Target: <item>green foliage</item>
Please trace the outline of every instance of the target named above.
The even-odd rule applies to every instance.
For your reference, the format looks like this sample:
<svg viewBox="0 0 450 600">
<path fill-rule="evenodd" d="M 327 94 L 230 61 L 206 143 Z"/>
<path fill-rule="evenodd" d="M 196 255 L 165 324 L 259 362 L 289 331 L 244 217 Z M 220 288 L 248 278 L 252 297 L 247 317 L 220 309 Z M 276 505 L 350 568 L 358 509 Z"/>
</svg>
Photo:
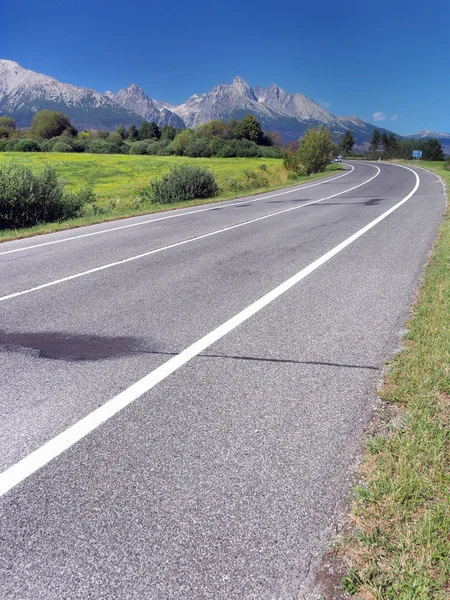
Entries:
<svg viewBox="0 0 450 600">
<path fill-rule="evenodd" d="M 15 121 L 12 117 L 8 116 L 0 116 L 0 127 L 4 127 L 10 129 L 15 130 L 16 126 L 16 122 Z"/>
<path fill-rule="evenodd" d="M 283 165 L 286 170 L 293 173 L 297 175 L 301 175 L 303 168 L 300 162 L 298 148 L 293 148 L 288 146 L 284 151 L 283 156 Z"/>
<path fill-rule="evenodd" d="M 73 152 L 81 153 L 86 152 L 89 144 L 89 142 L 87 139 L 83 138 L 78 138 L 74 140 L 73 140 L 71 144 L 71 146 L 73 150 Z"/>
<path fill-rule="evenodd" d="M 327 165 L 332 158 L 335 148 L 329 131 L 320 125 L 319 127 L 309 129 L 301 140 L 298 155 L 299 160 L 307 176 L 308 175 L 325 171 Z"/>
<path fill-rule="evenodd" d="M 248 140 L 242 139 L 234 139 L 226 142 L 222 146 L 217 153 L 217 156 L 225 158 L 238 157 L 255 157 L 260 156 L 260 152 L 259 148 L 256 143 Z"/>
<path fill-rule="evenodd" d="M 158 139 L 161 137 L 161 133 L 160 129 L 156 123 L 152 122 L 144 121 L 141 126 L 139 130 L 139 140 Z"/>
<path fill-rule="evenodd" d="M 193 130 L 189 129 L 185 129 L 177 134 L 171 143 L 170 149 L 174 154 L 179 156 L 186 155 L 186 151 L 189 146 L 193 141 L 195 136 Z"/>
<path fill-rule="evenodd" d="M 148 149 L 149 145 L 147 142 L 143 141 L 136 141 L 131 144 L 129 148 L 129 154 L 138 155 L 143 155 L 148 154 Z"/>
<path fill-rule="evenodd" d="M 39 152 L 41 149 L 39 144 L 36 140 L 32 139 L 19 139 L 14 146 L 14 150 L 18 152 Z"/>
<path fill-rule="evenodd" d="M 189 200 L 211 198 L 218 195 L 219 189 L 214 175 L 209 169 L 200 167 L 191 167 L 187 165 L 181 165 L 172 169 L 170 173 L 164 176 L 160 179 L 152 182 L 148 194 L 155 202 L 162 203 L 172 203 Z"/>
<path fill-rule="evenodd" d="M 115 146 L 106 140 L 102 139 L 92 139 L 89 143 L 87 147 L 87 151 L 91 153 L 98 154 L 112 154 L 117 152 L 114 152 Z M 120 154 L 120 148 L 119 151 Z"/>
<path fill-rule="evenodd" d="M 131 125 L 128 131 L 127 139 L 130 141 L 137 141 L 139 137 L 139 134 L 137 129 L 135 125 Z"/>
<path fill-rule="evenodd" d="M 116 132 L 120 137 L 123 141 L 126 138 L 127 134 L 126 130 L 123 124 L 121 124 L 118 128 Z"/>
<path fill-rule="evenodd" d="M 361 585 L 361 582 L 357 572 L 353 569 L 348 575 L 342 578 L 342 587 L 349 595 L 353 596 L 359 589 Z"/>
<path fill-rule="evenodd" d="M 169 125 L 163 125 L 161 129 L 161 139 L 163 140 L 167 140 L 172 141 L 180 130 L 173 126 Z"/>
<path fill-rule="evenodd" d="M 0 164 L 0 229 L 7 229 L 32 226 L 38 223 L 47 222 L 70 218 L 79 215 L 85 203 L 96 201 L 92 191 L 83 190 L 77 193 L 65 194 L 63 184 L 57 174 L 56 170 L 49 166 L 37 173 L 33 173 L 30 168 L 17 164 Z"/>
<path fill-rule="evenodd" d="M 59 142 L 54 143 L 52 149 L 53 152 L 59 152 L 57 153 L 64 152 L 73 152 L 72 146 L 63 142 Z"/>
<path fill-rule="evenodd" d="M 8 138 L 13 132 L 13 130 L 9 128 L 4 126 L 0 126 L 0 138 Z"/>
<path fill-rule="evenodd" d="M 100 130 L 96 130 L 98 131 L 93 132 L 91 136 L 93 140 L 94 139 L 101 139 L 106 140 L 109 138 L 110 134 L 108 131 Z"/>
<path fill-rule="evenodd" d="M 370 145 L 369 149 L 369 153 L 373 159 L 374 158 L 377 157 L 376 156 L 380 151 L 381 135 L 379 130 L 378 129 L 374 129 L 372 136 Z"/>
<path fill-rule="evenodd" d="M 344 134 L 340 144 L 340 149 L 343 155 L 345 156 L 349 154 L 352 150 L 355 143 L 353 135 L 351 131 L 347 130 Z"/>
<path fill-rule="evenodd" d="M 72 125 L 68 117 L 60 112 L 57 112 L 49 110 L 43 110 L 36 113 L 33 119 L 30 130 L 31 135 L 35 138 L 50 139 L 65 132 L 69 135 L 74 136 L 78 133 Z"/>
<path fill-rule="evenodd" d="M 211 120 L 196 127 L 195 132 L 198 137 L 210 140 L 214 138 L 222 138 L 226 139 L 230 136 L 230 132 L 228 128 L 223 121 L 219 120 Z"/>
<path fill-rule="evenodd" d="M 432 138 L 426 140 L 423 146 L 423 159 L 433 161 L 442 161 L 445 157 L 442 146 L 438 139 Z"/>
<path fill-rule="evenodd" d="M 260 123 L 254 116 L 249 114 L 239 121 L 232 125 L 233 126 L 232 133 L 233 137 L 240 139 L 246 139 L 256 143 L 257 144 L 261 143 L 263 136 L 262 128 Z"/>
<path fill-rule="evenodd" d="M 184 155 L 195 158 L 201 158 L 199 157 L 207 158 L 212 156 L 213 152 L 210 143 L 205 139 L 199 138 L 195 136 L 191 140 L 187 146 L 185 150 Z"/>
</svg>

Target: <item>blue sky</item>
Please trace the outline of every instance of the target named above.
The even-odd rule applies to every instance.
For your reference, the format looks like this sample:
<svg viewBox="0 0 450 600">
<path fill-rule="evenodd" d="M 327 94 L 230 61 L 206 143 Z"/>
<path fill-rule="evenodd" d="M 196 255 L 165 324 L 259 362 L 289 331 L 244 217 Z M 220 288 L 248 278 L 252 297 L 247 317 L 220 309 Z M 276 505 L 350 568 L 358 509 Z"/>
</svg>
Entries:
<svg viewBox="0 0 450 600">
<path fill-rule="evenodd" d="M 234 0 L 145 1 L 85 0 L 70 3 L 59 0 L 3 0 L 0 57 L 15 60 L 24 67 L 50 75 L 62 81 L 99 90 L 117 90 L 135 81 L 150 96 L 178 104 L 194 93 L 207 92 L 215 85 L 239 75 L 253 85 L 267 85 L 274 82 L 291 92 L 301 92 L 324 104 L 335 115 L 355 114 L 364 119 L 402 134 L 428 129 L 450 132 L 450 0 L 351 0 L 344 2 L 325 0 L 302 0 L 278 2 Z"/>
</svg>

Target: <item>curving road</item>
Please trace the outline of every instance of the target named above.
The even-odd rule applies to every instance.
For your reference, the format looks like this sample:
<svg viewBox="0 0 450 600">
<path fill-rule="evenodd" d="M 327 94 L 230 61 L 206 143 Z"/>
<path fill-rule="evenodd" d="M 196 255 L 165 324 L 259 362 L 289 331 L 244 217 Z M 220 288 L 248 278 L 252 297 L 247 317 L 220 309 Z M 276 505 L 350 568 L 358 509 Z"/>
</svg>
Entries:
<svg viewBox="0 0 450 600">
<path fill-rule="evenodd" d="M 312 583 L 315 568 L 349 492 L 362 432 L 373 412 L 382 365 L 396 347 L 446 205 L 442 185 L 435 175 L 420 169 L 356 161 L 339 176 L 285 190 L 239 200 L 94 226 L 0 245 L 0 599 L 5 600 L 123 600 L 293 600 Z"/>
</svg>

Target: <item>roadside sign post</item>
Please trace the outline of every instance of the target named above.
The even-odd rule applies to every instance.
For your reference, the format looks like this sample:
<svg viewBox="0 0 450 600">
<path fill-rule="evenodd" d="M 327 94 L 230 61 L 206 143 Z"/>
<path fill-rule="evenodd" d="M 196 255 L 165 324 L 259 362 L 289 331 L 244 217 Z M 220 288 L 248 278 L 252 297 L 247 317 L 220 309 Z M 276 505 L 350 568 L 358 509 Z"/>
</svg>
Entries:
<svg viewBox="0 0 450 600">
<path fill-rule="evenodd" d="M 422 151 L 420 150 L 413 150 L 412 155 L 413 159 L 420 160 L 421 157 L 422 159 Z"/>
</svg>

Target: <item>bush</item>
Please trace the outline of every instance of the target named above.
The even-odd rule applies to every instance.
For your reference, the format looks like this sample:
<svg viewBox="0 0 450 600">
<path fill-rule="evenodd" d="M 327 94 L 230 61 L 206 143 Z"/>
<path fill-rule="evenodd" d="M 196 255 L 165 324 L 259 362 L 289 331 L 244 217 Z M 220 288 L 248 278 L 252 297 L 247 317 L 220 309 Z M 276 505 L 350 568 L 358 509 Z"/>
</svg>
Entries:
<svg viewBox="0 0 450 600">
<path fill-rule="evenodd" d="M 322 126 L 318 127 L 309 129 L 301 140 L 300 144 L 300 148 L 298 152 L 298 158 L 305 171 L 308 176 L 312 173 L 317 173 L 325 171 L 326 167 L 330 161 L 336 148 L 331 139 L 330 132 Z"/>
<path fill-rule="evenodd" d="M 87 151 L 88 145 L 89 144 L 88 140 L 84 139 L 76 139 L 71 142 L 71 145 L 73 152 L 80 153 Z"/>
<path fill-rule="evenodd" d="M 298 149 L 293 149 L 289 147 L 285 149 L 283 156 L 283 165 L 285 169 L 289 172 L 293 173 L 295 175 L 300 175 L 303 169 L 301 164 L 299 160 Z"/>
<path fill-rule="evenodd" d="M 186 148 L 184 154 L 187 156 L 196 158 L 198 157 L 202 157 L 206 158 L 211 157 L 213 153 L 210 145 L 206 139 L 202 139 L 197 137 L 193 138 Z"/>
<path fill-rule="evenodd" d="M 71 146 L 65 143 L 61 142 L 57 142 L 53 144 L 52 151 L 53 152 L 73 152 L 73 150 Z"/>
<path fill-rule="evenodd" d="M 5 151 L 15 151 L 15 148 L 17 144 L 20 140 L 18 139 L 12 139 L 8 141 L 5 147 Z"/>
<path fill-rule="evenodd" d="M 444 163 L 444 165 L 443 165 L 445 169 L 450 169 L 450 158 L 447 158 Z"/>
<path fill-rule="evenodd" d="M 268 179 L 264 173 L 256 171 L 244 170 L 243 174 L 245 183 L 246 183 L 246 187 L 251 188 L 258 188 L 267 186 L 269 183 Z"/>
<path fill-rule="evenodd" d="M 263 148 L 258 146 L 255 142 L 244 139 L 232 140 L 224 142 L 217 152 L 217 156 L 225 158 L 234 157 L 257 157 L 262 156 L 261 152 Z"/>
<path fill-rule="evenodd" d="M 2 152 L 6 151 L 6 149 L 8 142 L 4 140 L 0 140 L 0 152 Z"/>
<path fill-rule="evenodd" d="M 148 148 L 149 144 L 147 142 L 143 141 L 138 141 L 132 143 L 129 148 L 129 154 L 138 155 L 144 155 L 148 154 Z"/>
<path fill-rule="evenodd" d="M 99 138 L 95 138 L 90 141 L 87 147 L 87 152 L 97 154 L 110 154 L 114 153 L 114 145 L 103 139 Z"/>
<path fill-rule="evenodd" d="M 36 140 L 30 139 L 19 139 L 14 147 L 14 151 L 21 152 L 37 152 L 41 150 L 39 144 Z"/>
<path fill-rule="evenodd" d="M 282 158 L 283 156 L 283 152 L 281 148 L 277 146 L 258 146 L 259 156 L 263 158 Z"/>
<path fill-rule="evenodd" d="M 52 152 L 53 150 L 53 146 L 54 144 L 52 140 L 39 140 L 40 151 L 43 152 Z"/>
<path fill-rule="evenodd" d="M 218 195 L 219 189 L 213 173 L 208 168 L 194 167 L 186 165 L 182 165 L 172 169 L 170 173 L 164 176 L 159 180 L 151 182 L 150 190 L 146 194 L 159 203 L 171 203 L 195 199 L 201 199 L 210 198 Z"/>
<path fill-rule="evenodd" d="M 79 216 L 83 207 L 86 202 L 92 202 L 96 199 L 91 190 L 82 190 L 76 193 L 65 194 L 63 184 L 54 169 L 49 166 L 40 172 L 34 174 L 30 168 L 17 164 L 12 163 L 7 165 L 0 164 L 0 229 L 7 229 L 31 226 L 44 222 L 49 222 Z"/>
</svg>

